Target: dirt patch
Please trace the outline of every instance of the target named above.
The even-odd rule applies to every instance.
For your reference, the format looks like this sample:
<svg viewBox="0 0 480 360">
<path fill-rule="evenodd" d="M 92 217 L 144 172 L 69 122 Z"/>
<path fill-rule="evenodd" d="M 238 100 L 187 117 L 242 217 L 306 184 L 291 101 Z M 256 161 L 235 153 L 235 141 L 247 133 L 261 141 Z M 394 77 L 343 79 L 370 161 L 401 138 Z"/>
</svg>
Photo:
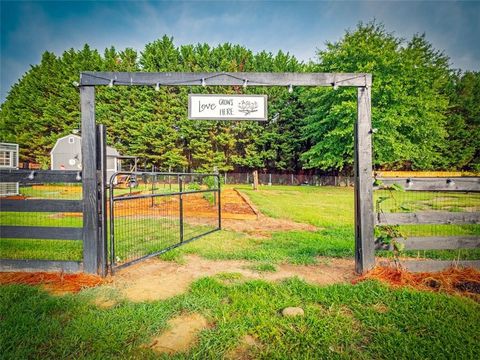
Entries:
<svg viewBox="0 0 480 360">
<path fill-rule="evenodd" d="M 109 309 L 115 306 L 117 303 L 115 300 L 111 299 L 102 296 L 100 297 L 96 297 L 93 301 L 92 303 L 100 308 Z"/>
<path fill-rule="evenodd" d="M 405 270 L 386 266 L 388 267 L 376 267 L 365 275 L 355 281 L 362 281 L 368 279 L 376 279 L 387 283 L 393 286 L 407 286 L 422 290 L 461 295 L 471 298 L 480 303 L 480 271 L 472 268 L 451 268 L 438 272 L 430 273 L 426 272 L 420 273 L 412 273 Z"/>
<path fill-rule="evenodd" d="M 115 276 L 113 284 L 125 297 L 134 302 L 159 300 L 169 298 L 187 291 L 191 283 L 197 279 L 207 276 L 212 276 L 224 273 L 236 273 L 241 275 L 246 279 L 263 279 L 269 281 L 276 281 L 296 276 L 310 283 L 324 285 L 341 282 L 348 282 L 355 278 L 353 260 L 345 259 L 329 259 L 328 263 L 324 263 L 316 265 L 300 265 L 282 264 L 277 266 L 277 271 L 272 273 L 268 272 L 259 272 L 249 269 L 253 263 L 241 260 L 215 261 L 205 259 L 195 255 L 187 255 L 185 264 L 180 264 L 154 259 L 150 259 L 146 261 L 121 270 Z"/>
<path fill-rule="evenodd" d="M 385 304 L 377 303 L 371 306 L 373 307 L 373 308 L 376 312 L 381 313 L 387 313 L 389 309 L 388 308 Z"/>
<path fill-rule="evenodd" d="M 171 354 L 188 351 L 196 342 L 198 338 L 198 334 L 204 329 L 208 328 L 208 322 L 202 315 L 194 313 L 192 314 L 187 314 L 176 317 L 172 319 L 168 322 L 169 328 L 161 334 L 153 339 L 152 343 L 148 347 L 158 353 Z"/>
<path fill-rule="evenodd" d="M 166 217 L 179 214 L 179 200 L 178 196 L 166 196 L 153 199 L 148 198 L 130 199 L 127 201 L 119 201 L 115 203 L 115 216 L 121 217 L 125 216 L 138 215 L 158 217 Z M 257 214 L 238 192 L 233 189 L 227 189 L 222 191 L 221 196 L 222 218 L 227 219 L 250 220 L 257 219 Z M 189 218 L 200 219 L 217 219 L 218 215 L 218 210 L 217 205 L 209 201 L 201 194 L 187 194 L 183 196 L 183 212 L 187 222 Z"/>
<path fill-rule="evenodd" d="M 262 344 L 255 337 L 251 335 L 246 335 L 242 337 L 238 346 L 230 351 L 226 354 L 225 358 L 231 360 L 243 360 L 254 359 L 253 352 L 256 349 L 260 348 Z"/>
<path fill-rule="evenodd" d="M 105 280 L 98 276 L 80 273 L 76 274 L 53 273 L 45 272 L 0 272 L 0 285 L 11 284 L 40 285 L 45 289 L 51 293 L 58 294 L 77 292 L 85 288 L 98 286 L 106 282 Z"/>
<path fill-rule="evenodd" d="M 241 221 L 232 219 L 227 219 L 222 221 L 222 227 L 225 229 L 238 232 L 244 232 L 249 234 L 263 237 L 270 236 L 271 232 L 278 231 L 290 231 L 294 230 L 303 231 L 315 231 L 319 228 L 309 224 L 300 223 L 289 220 L 272 218 L 259 214 L 258 219 Z"/>
</svg>

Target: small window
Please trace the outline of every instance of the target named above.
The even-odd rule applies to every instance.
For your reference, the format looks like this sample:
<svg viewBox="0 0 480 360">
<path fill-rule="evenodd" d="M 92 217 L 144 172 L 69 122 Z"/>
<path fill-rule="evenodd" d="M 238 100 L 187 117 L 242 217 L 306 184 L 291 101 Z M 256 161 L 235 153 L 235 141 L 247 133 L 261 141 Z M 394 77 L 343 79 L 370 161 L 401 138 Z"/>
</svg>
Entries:
<svg viewBox="0 0 480 360">
<path fill-rule="evenodd" d="M 69 137 L 68 139 L 68 143 L 71 144 L 75 143 L 74 142 L 74 137 Z"/>
<path fill-rule="evenodd" d="M 0 166 L 5 167 L 10 167 L 11 165 L 11 156 L 9 151 L 0 151 Z"/>
</svg>

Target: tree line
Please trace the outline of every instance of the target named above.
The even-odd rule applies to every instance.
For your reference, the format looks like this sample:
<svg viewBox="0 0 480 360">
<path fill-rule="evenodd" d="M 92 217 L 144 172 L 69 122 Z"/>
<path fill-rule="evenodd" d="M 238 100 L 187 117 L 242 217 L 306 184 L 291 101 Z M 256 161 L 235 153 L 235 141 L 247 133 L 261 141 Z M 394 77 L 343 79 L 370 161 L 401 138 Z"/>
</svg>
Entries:
<svg viewBox="0 0 480 360">
<path fill-rule="evenodd" d="M 129 48 L 122 51 L 110 47 L 102 54 L 86 45 L 80 50 L 69 49 L 59 56 L 47 51 L 43 55 L 40 63 L 32 66 L 10 90 L 0 110 L 0 140 L 20 144 L 21 159 L 40 163 L 45 167 L 49 166 L 49 153 L 57 139 L 80 127 L 79 90 L 73 85 L 81 71 L 216 72 L 367 72 L 373 75 L 372 98 L 372 122 L 374 130 L 374 164 L 376 169 L 413 170 L 467 170 L 480 171 L 480 73 L 453 69 L 447 55 L 433 47 L 423 35 L 414 35 L 411 39 L 405 40 L 386 30 L 383 24 L 371 22 L 361 23 L 352 31 L 347 31 L 339 41 L 327 43 L 314 61 L 302 62 L 289 53 L 279 51 L 275 54 L 265 51 L 255 53 L 243 46 L 226 43 L 215 46 L 204 44 L 176 46 L 172 38 L 166 36 L 147 44 L 141 53 Z M 356 88 L 317 88 L 295 87 L 291 93 L 284 87 L 176 87 L 162 86 L 157 90 L 147 86 L 131 87 L 97 87 L 96 106 L 97 122 L 107 125 L 107 142 L 118 149 L 121 154 L 138 156 L 143 164 L 166 170 L 210 171 L 216 166 L 221 171 L 260 169 L 270 172 L 310 170 L 316 172 L 350 174 L 353 163 L 353 125 L 356 118 Z M 187 99 L 189 93 L 232 93 L 268 94 L 268 122 L 191 121 L 187 119 Z"/>
</svg>

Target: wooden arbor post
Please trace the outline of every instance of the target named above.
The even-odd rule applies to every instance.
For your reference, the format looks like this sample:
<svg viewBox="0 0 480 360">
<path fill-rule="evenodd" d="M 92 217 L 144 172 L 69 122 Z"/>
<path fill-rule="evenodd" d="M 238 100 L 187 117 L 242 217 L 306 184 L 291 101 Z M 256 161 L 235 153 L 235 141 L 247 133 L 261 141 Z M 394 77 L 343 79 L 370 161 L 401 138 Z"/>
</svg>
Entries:
<svg viewBox="0 0 480 360">
<path fill-rule="evenodd" d="M 157 73 L 135 72 L 82 72 L 80 78 L 82 121 L 82 149 L 83 165 L 84 227 L 84 267 L 86 272 L 98 272 L 99 266 L 97 256 L 101 240 L 98 234 L 98 209 L 99 205 L 96 185 L 98 181 L 95 165 L 96 144 L 94 140 L 95 134 L 95 122 L 94 87 L 102 85 L 135 86 L 193 86 L 197 85 L 218 86 L 241 86 L 247 83 L 251 86 L 289 86 L 358 87 L 358 118 L 354 128 L 355 141 L 355 268 L 358 273 L 364 273 L 374 266 L 374 231 L 372 160 L 371 138 L 372 134 L 371 123 L 371 74 L 359 73 L 234 73 L 225 72 L 217 73 L 203 73 L 169 72 Z"/>
<path fill-rule="evenodd" d="M 98 142 L 95 115 L 95 86 L 80 86 L 81 114 L 81 128 L 82 172 L 83 217 L 83 266 L 84 272 L 105 275 L 105 258 L 104 249 L 106 245 L 101 235 L 101 224 L 99 216 L 100 211 L 99 190 L 101 175 L 97 172 L 98 164 L 98 160 L 105 160 L 98 157 Z"/>
<path fill-rule="evenodd" d="M 375 264 L 374 251 L 374 219 L 373 196 L 372 159 L 372 138 L 371 115 L 371 88 L 368 86 L 358 88 L 357 103 L 357 119 L 354 130 L 354 149 L 355 157 L 354 161 L 355 191 L 354 199 L 355 215 L 355 268 L 356 272 L 361 274 L 373 268 Z"/>
</svg>

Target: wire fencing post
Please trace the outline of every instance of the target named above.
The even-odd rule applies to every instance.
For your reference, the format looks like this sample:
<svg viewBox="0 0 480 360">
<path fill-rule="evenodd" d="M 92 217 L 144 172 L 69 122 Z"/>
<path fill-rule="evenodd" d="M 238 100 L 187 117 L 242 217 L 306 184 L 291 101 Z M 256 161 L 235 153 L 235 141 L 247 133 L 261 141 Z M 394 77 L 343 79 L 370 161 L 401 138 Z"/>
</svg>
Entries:
<svg viewBox="0 0 480 360">
<path fill-rule="evenodd" d="M 183 189 L 183 179 L 182 175 L 178 175 L 179 196 L 179 205 L 180 225 L 180 242 L 182 243 L 184 240 L 184 231 L 183 216 L 184 218 L 183 209 L 183 193 L 182 195 Z"/>
</svg>

